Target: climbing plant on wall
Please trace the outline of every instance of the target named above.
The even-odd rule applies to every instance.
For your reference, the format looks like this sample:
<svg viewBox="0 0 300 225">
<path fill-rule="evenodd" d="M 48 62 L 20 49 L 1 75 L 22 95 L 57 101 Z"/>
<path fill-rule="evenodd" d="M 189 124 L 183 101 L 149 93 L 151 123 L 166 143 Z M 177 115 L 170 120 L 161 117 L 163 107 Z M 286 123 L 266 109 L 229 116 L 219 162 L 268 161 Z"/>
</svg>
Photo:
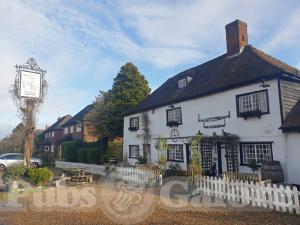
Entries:
<svg viewBox="0 0 300 225">
<path fill-rule="evenodd" d="M 202 175 L 203 171 L 202 165 L 201 146 L 202 135 L 198 133 L 197 133 L 193 139 L 191 144 L 192 150 L 191 169 L 192 182 L 194 183 L 195 177 L 198 176 Z"/>
<path fill-rule="evenodd" d="M 158 164 L 159 164 L 159 168 L 162 174 L 165 174 L 167 161 L 167 150 L 168 148 L 167 139 L 161 137 L 156 140 L 155 148 L 158 150 L 159 155 L 159 159 Z"/>
</svg>

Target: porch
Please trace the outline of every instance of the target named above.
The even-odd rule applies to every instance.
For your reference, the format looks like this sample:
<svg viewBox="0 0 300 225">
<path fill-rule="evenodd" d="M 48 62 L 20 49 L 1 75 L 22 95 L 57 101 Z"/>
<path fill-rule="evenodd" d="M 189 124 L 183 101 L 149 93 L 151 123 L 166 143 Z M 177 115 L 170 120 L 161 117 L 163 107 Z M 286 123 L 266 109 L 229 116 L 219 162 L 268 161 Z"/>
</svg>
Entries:
<svg viewBox="0 0 300 225">
<path fill-rule="evenodd" d="M 198 146 L 194 146 L 192 142 L 195 137 L 194 136 L 182 137 L 176 137 L 164 138 L 167 142 L 169 146 L 177 146 L 181 145 L 182 147 L 182 156 L 182 160 L 170 160 L 170 151 L 168 148 L 167 153 L 168 165 L 169 167 L 172 163 L 179 164 L 182 170 L 189 172 L 189 170 L 193 156 L 193 152 L 201 150 L 201 156 L 202 166 L 205 175 L 212 176 L 220 176 L 226 172 L 232 172 L 236 173 L 239 172 L 239 158 L 238 154 L 239 136 L 223 132 L 223 135 L 203 136 L 202 135 L 200 143 Z M 178 154 L 177 152 L 174 154 Z"/>
</svg>

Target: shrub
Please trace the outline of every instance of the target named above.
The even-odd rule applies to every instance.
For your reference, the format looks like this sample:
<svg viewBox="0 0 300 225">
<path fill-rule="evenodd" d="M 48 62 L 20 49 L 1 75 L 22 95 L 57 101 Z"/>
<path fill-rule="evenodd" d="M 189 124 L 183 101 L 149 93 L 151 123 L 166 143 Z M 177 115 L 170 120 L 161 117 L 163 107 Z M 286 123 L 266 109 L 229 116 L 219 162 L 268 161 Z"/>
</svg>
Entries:
<svg viewBox="0 0 300 225">
<path fill-rule="evenodd" d="M 115 140 L 109 142 L 108 145 L 107 154 L 108 158 L 116 158 L 118 162 L 122 162 L 123 160 L 123 144 L 122 140 L 115 139 Z"/>
<path fill-rule="evenodd" d="M 181 167 L 179 163 L 172 163 L 169 165 L 169 169 L 168 167 L 166 175 L 169 176 L 174 176 L 179 174 L 181 170 Z"/>
<path fill-rule="evenodd" d="M 144 156 L 139 156 L 137 159 L 139 164 L 146 164 L 147 162 L 147 158 L 143 157 Z"/>
<path fill-rule="evenodd" d="M 22 165 L 14 165 L 16 166 L 9 167 L 7 168 L 2 176 L 3 180 L 6 182 L 10 180 L 20 178 L 18 177 L 24 176 L 27 172 L 29 168 L 29 167 Z"/>
<path fill-rule="evenodd" d="M 98 153 L 98 149 L 96 148 L 90 148 L 88 149 L 87 150 L 87 162 L 91 164 L 95 164 L 98 163 L 98 156 L 97 158 Z"/>
<path fill-rule="evenodd" d="M 28 171 L 28 175 L 33 184 L 40 185 L 45 184 L 53 177 L 53 173 L 47 168 L 38 168 L 36 169 L 31 169 Z"/>
<path fill-rule="evenodd" d="M 100 164 L 102 165 L 108 162 L 108 160 L 109 156 L 107 154 L 104 154 L 100 155 Z"/>
<path fill-rule="evenodd" d="M 87 154 L 89 150 L 88 148 L 80 148 L 79 150 L 78 148 L 77 155 L 78 162 L 82 163 L 86 163 L 88 162 L 87 158 Z"/>
<path fill-rule="evenodd" d="M 83 143 L 80 141 L 74 141 L 72 142 L 64 142 L 62 145 L 62 158 L 63 158 L 68 162 L 78 162 L 77 153 L 78 150 L 81 146 L 82 148 Z"/>
</svg>

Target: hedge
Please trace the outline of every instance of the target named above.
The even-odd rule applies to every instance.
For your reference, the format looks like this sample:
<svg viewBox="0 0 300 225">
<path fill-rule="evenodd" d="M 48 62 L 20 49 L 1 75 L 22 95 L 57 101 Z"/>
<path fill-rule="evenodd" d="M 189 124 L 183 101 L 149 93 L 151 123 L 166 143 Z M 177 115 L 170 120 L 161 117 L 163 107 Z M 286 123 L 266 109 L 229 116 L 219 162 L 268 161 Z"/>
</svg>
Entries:
<svg viewBox="0 0 300 225">
<path fill-rule="evenodd" d="M 96 148 L 88 148 L 87 152 L 86 150 L 87 156 L 87 162 L 91 164 L 98 164 L 100 163 L 98 159 L 99 159 L 98 154 L 99 156 L 99 150 Z"/>
<path fill-rule="evenodd" d="M 83 148 L 79 148 L 77 151 L 77 158 L 78 162 L 82 163 L 86 163 L 88 162 L 87 157 L 87 152 L 89 149 L 84 147 Z"/>
<path fill-rule="evenodd" d="M 72 142 L 64 142 L 62 145 L 62 158 L 66 159 L 65 160 L 65 161 L 72 162 L 78 162 L 77 153 L 78 149 L 84 144 L 80 141 L 74 141 Z"/>
<path fill-rule="evenodd" d="M 76 162 L 94 164 L 103 164 L 108 161 L 108 158 L 116 158 L 118 162 L 121 162 L 123 158 L 122 140 L 109 141 L 107 150 L 102 148 L 103 146 L 100 141 L 92 143 L 84 143 L 80 141 L 66 142 L 62 144 L 62 158 L 69 162 Z"/>
</svg>

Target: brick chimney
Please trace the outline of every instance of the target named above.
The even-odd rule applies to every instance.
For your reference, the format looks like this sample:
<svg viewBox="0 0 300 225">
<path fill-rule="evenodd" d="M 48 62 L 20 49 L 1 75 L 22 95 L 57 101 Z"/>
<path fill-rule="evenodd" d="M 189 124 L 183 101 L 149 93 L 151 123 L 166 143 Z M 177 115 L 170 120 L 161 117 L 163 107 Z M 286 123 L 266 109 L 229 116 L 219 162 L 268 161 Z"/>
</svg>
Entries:
<svg viewBox="0 0 300 225">
<path fill-rule="evenodd" d="M 231 56 L 235 54 L 239 53 L 241 48 L 248 45 L 248 39 L 247 28 L 247 24 L 244 22 L 240 20 L 236 20 L 230 23 L 225 26 L 226 32 L 227 53 L 228 56 Z"/>
</svg>

